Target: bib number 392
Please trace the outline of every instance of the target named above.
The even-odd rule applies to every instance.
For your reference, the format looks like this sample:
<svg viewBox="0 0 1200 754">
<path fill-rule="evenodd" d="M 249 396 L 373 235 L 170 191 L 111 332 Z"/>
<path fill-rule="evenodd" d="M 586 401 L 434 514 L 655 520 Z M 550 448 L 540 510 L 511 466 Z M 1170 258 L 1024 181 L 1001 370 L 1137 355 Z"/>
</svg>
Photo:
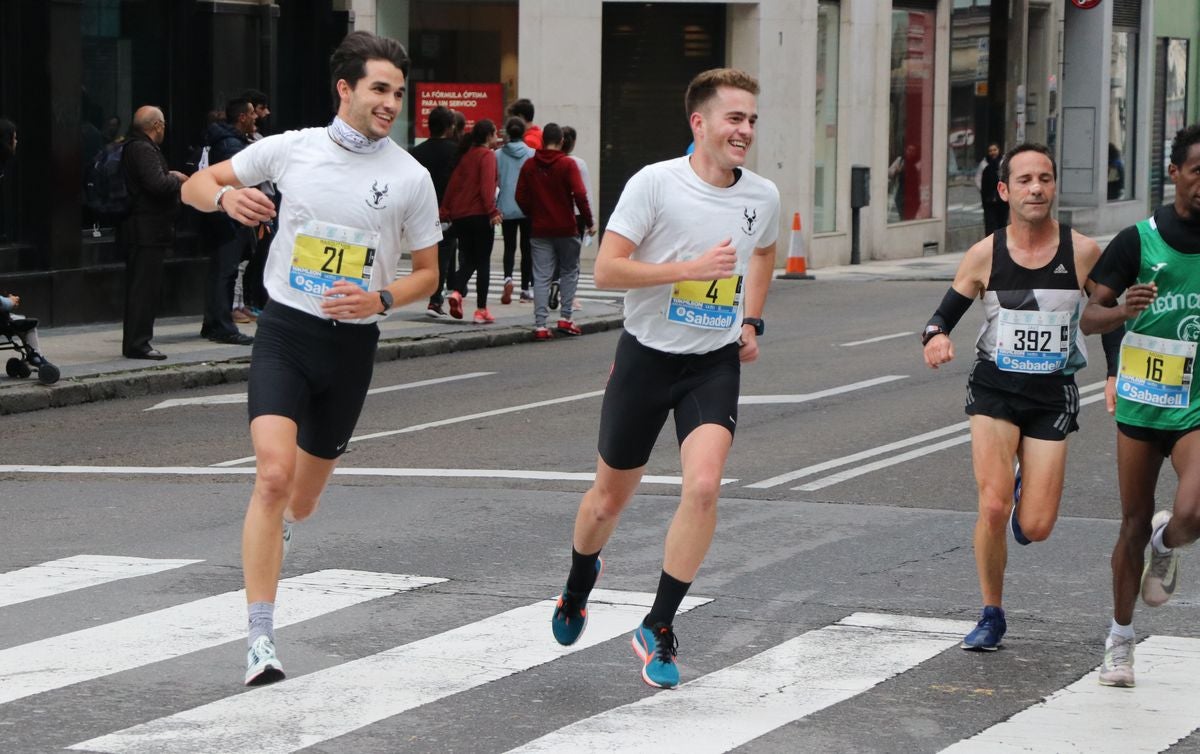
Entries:
<svg viewBox="0 0 1200 754">
<path fill-rule="evenodd" d="M 1057 372 L 1066 366 L 1071 336 L 1070 329 L 1071 313 L 1055 311 L 1028 311 L 1001 309 L 998 316 L 998 333 L 995 359 L 997 367 L 1003 371 L 1034 374 L 1043 374 Z"/>
</svg>

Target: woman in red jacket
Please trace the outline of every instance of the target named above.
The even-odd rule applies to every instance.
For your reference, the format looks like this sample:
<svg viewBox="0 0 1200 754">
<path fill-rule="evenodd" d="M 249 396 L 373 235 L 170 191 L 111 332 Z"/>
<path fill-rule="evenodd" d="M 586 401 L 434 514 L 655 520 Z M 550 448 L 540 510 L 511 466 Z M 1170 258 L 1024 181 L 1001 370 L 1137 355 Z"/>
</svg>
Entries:
<svg viewBox="0 0 1200 754">
<path fill-rule="evenodd" d="M 498 185 L 497 159 L 493 151 L 496 141 L 496 128 L 492 121 L 483 118 L 463 137 L 458 163 L 450 177 L 441 207 L 441 219 L 452 223 L 450 231 L 458 238 L 460 265 L 453 279 L 448 300 L 451 317 L 461 319 L 463 315 L 463 301 L 471 275 L 476 273 L 477 307 L 473 317 L 476 324 L 493 324 L 494 318 L 487 309 L 487 297 L 490 280 L 490 260 L 494 238 L 493 227 L 501 222 L 501 215 L 495 202 Z"/>
</svg>

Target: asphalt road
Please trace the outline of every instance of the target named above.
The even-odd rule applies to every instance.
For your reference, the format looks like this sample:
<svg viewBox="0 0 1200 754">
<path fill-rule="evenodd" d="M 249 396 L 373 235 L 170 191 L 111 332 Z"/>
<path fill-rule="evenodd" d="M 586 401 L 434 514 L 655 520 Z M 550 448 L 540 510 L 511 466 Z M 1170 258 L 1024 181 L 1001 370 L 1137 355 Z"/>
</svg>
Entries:
<svg viewBox="0 0 1200 754">
<path fill-rule="evenodd" d="M 945 282 L 776 282 L 760 361 L 744 368 L 738 436 L 726 475 L 718 536 L 691 594 L 700 600 L 676 622 L 684 687 L 665 693 L 642 685 L 627 636 L 657 582 L 664 533 L 678 495 L 679 459 L 671 426 L 662 432 L 643 487 L 604 554 L 606 601 L 594 601 L 585 647 L 557 650 L 546 624 L 568 567 L 571 522 L 594 462 L 600 400 L 617 332 L 379 364 L 370 396 L 350 450 L 314 518 L 300 526 L 283 574 L 318 596 L 294 598 L 294 620 L 277 632 L 288 682 L 246 694 L 239 683 L 245 658 L 239 597 L 229 594 L 230 620 L 213 600 L 240 589 L 239 532 L 253 467 L 243 406 L 230 386 L 36 412 L 0 419 L 7 442 L 0 535 L 0 750 L 18 752 L 79 748 L 106 751 L 410 751 L 607 750 L 826 752 L 1071 751 L 1200 751 L 1200 695 L 1193 680 L 1200 660 L 1197 589 L 1187 575 L 1169 606 L 1138 611 L 1138 689 L 1101 689 L 1089 675 L 1100 661 L 1110 608 L 1109 554 L 1117 531 L 1114 425 L 1099 401 L 1084 406 L 1072 445 L 1060 521 L 1048 543 L 1011 550 L 1006 595 L 1009 629 L 1002 652 L 975 655 L 955 648 L 963 626 L 977 618 L 979 599 L 971 546 L 975 496 L 961 403 L 980 311 L 973 309 L 953 335 L 959 359 L 936 372 L 923 366 L 916 334 L 945 289 Z M 83 555 L 190 560 L 141 575 L 108 564 L 112 576 L 69 590 L 55 569 L 87 573 L 95 563 L 36 566 Z M 1085 397 L 1098 396 L 1104 361 L 1095 341 L 1095 364 L 1078 376 Z M 1158 498 L 1170 501 L 1175 477 L 1165 470 Z M 372 573 L 445 579 L 416 585 Z"/>
</svg>

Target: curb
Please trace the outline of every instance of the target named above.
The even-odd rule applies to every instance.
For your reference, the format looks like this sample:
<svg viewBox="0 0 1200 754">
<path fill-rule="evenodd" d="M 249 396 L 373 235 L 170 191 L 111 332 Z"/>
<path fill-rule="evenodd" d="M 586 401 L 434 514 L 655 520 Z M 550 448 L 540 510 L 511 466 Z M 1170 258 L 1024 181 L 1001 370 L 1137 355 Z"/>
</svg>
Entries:
<svg viewBox="0 0 1200 754">
<path fill-rule="evenodd" d="M 249 356 L 232 359 L 174 366 L 149 367 L 138 370 L 73 378 L 48 386 L 35 383 L 4 390 L 0 397 L 0 416 L 115 399 L 140 397 L 178 390 L 245 382 L 249 373 Z M 533 342 L 531 326 L 505 326 L 484 331 L 460 331 L 446 334 L 396 338 L 379 341 L 376 357 L 378 363 Z M 586 335 L 623 327 L 623 315 L 614 315 L 577 323 Z"/>
</svg>

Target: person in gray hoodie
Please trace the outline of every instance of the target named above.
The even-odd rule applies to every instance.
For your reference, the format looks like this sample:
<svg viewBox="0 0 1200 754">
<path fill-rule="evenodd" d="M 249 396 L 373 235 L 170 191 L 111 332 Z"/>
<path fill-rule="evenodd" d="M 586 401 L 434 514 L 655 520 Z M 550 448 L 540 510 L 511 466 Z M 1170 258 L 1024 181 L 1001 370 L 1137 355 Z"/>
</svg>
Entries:
<svg viewBox="0 0 1200 754">
<path fill-rule="evenodd" d="M 536 152 L 522 141 L 526 130 L 525 122 L 521 118 L 513 116 L 505 124 L 507 142 L 497 153 L 499 184 L 498 206 L 502 215 L 502 232 L 504 244 L 503 260 L 505 280 L 500 302 L 505 305 L 511 303 L 514 284 L 513 277 L 518 231 L 520 235 L 521 260 L 520 264 L 521 292 L 520 297 L 522 302 L 533 300 L 532 285 L 532 259 L 530 241 L 530 221 L 515 202 L 515 191 L 521 168 Z"/>
</svg>

